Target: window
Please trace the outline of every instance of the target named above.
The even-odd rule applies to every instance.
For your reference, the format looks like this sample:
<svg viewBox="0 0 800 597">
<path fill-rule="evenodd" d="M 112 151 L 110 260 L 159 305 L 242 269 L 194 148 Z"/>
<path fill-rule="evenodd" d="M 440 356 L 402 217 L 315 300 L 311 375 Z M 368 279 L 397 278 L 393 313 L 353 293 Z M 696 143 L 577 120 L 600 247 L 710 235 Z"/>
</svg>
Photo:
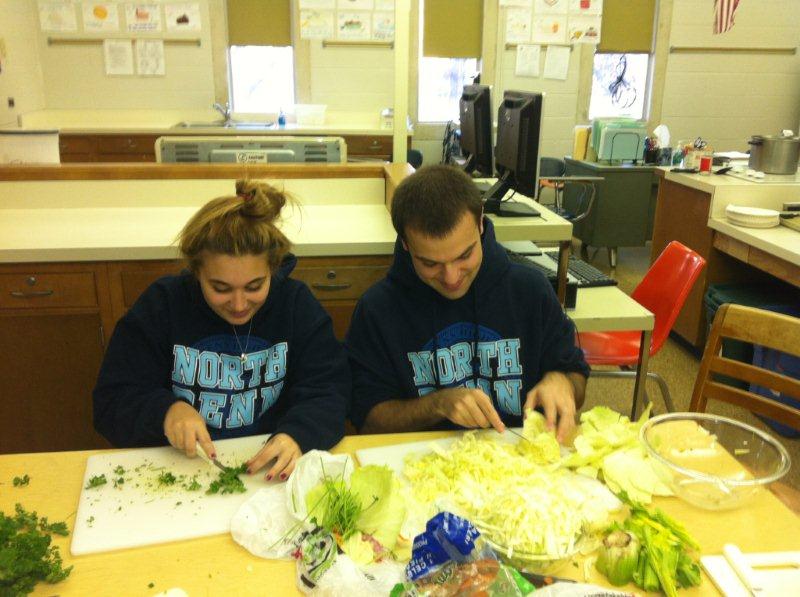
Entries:
<svg viewBox="0 0 800 597">
<path fill-rule="evenodd" d="M 231 96 L 232 110 L 236 112 L 255 113 L 277 113 L 280 109 L 289 110 L 295 102 L 294 87 L 293 49 L 290 45 L 285 47 L 269 46 L 231 46 L 229 52 L 231 79 Z"/>
<path fill-rule="evenodd" d="M 596 53 L 594 57 L 593 79 L 589 112 L 589 119 L 601 117 L 629 117 L 641 119 L 646 117 L 650 55 L 645 53 Z"/>
<path fill-rule="evenodd" d="M 418 118 L 419 122 L 445 122 L 459 119 L 459 101 L 465 84 L 470 84 L 478 71 L 477 58 L 444 58 L 420 57 L 419 69 Z"/>
</svg>

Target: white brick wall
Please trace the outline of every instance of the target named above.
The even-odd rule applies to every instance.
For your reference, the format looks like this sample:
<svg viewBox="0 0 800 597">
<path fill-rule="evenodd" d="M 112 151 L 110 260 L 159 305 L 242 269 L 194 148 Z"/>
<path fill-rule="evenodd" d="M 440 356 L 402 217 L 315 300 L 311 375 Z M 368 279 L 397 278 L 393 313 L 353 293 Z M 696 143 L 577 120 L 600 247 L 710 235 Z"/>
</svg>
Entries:
<svg viewBox="0 0 800 597">
<path fill-rule="evenodd" d="M 746 150 L 749 137 L 754 134 L 774 134 L 785 128 L 796 130 L 800 124 L 800 55 L 792 55 L 701 53 L 683 54 L 673 53 L 668 57 L 662 109 L 662 121 L 669 126 L 674 141 L 701 136 L 710 141 L 716 150 Z M 763 47 L 796 47 L 800 38 L 800 0 L 742 0 L 735 16 L 735 25 L 731 31 L 718 35 L 712 35 L 713 0 L 674 0 L 672 27 L 670 39 L 670 46 Z"/>
</svg>

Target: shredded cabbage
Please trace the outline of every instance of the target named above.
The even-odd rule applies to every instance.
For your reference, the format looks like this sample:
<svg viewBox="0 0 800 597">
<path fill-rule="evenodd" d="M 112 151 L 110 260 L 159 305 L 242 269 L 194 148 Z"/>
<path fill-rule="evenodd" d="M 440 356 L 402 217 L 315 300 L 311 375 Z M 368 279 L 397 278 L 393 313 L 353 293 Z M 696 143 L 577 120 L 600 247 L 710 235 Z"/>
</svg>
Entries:
<svg viewBox="0 0 800 597">
<path fill-rule="evenodd" d="M 577 543 L 589 525 L 596 526 L 599 518 L 607 523 L 609 510 L 619 506 L 617 500 L 597 500 L 593 489 L 587 489 L 587 485 L 600 486 L 596 483 L 589 483 L 556 464 L 537 464 L 530 456 L 531 444 L 525 440 L 515 444 L 501 442 L 469 432 L 447 449 L 435 446 L 430 454 L 406 462 L 404 473 L 411 484 L 413 497 L 432 514 L 443 506 L 470 520 L 495 543 L 503 547 L 509 557 L 516 553 L 562 557 L 575 553 Z"/>
</svg>

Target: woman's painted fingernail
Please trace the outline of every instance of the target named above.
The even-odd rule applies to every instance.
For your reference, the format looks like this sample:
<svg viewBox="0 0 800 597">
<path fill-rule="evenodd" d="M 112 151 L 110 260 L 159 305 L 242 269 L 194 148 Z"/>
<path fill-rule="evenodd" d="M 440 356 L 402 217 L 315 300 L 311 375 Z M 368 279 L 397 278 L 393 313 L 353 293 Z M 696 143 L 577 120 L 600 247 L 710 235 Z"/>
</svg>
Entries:
<svg viewBox="0 0 800 597">
<path fill-rule="evenodd" d="M 281 473 L 280 475 L 280 479 L 283 480 L 287 479 L 286 478 L 286 474 L 285 473 Z"/>
<path fill-rule="evenodd" d="M 267 474 L 269 475 L 266 475 L 266 480 L 269 481 L 272 479 L 272 475 L 271 474 Z"/>
</svg>

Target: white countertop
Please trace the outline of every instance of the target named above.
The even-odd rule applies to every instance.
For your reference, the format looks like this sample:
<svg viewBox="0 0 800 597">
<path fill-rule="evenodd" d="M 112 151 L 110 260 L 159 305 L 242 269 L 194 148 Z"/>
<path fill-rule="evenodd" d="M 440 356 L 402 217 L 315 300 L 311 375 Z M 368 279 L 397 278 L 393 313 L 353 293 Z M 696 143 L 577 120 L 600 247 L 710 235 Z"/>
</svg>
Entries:
<svg viewBox="0 0 800 597">
<path fill-rule="evenodd" d="M 763 229 L 743 227 L 731 224 L 725 218 L 711 217 L 708 223 L 709 227 L 742 242 L 796 265 L 800 266 L 800 231 L 783 226 Z"/>
<path fill-rule="evenodd" d="M 222 120 L 221 114 L 212 110 L 166 110 L 162 111 L 152 110 L 43 110 L 20 115 L 18 119 L 21 129 L 57 129 L 64 134 L 104 134 L 125 133 L 129 134 L 190 135 L 200 134 L 229 135 L 277 135 L 284 134 L 323 135 L 391 135 L 393 130 L 381 128 L 379 114 L 368 112 L 327 112 L 324 125 L 297 125 L 293 114 L 288 115 L 289 122 L 284 127 L 256 128 L 225 128 L 220 126 L 200 127 L 175 127 L 179 122 L 212 123 Z M 234 120 L 241 122 L 274 122 L 278 117 L 264 114 L 233 114 Z M 409 129 L 409 136 L 414 132 Z"/>
<path fill-rule="evenodd" d="M 125 181 L 41 181 L 7 182 L 0 185 L 0 263 L 13 263 L 169 259 L 178 257 L 173 241 L 186 221 L 209 198 L 229 192 L 232 182 L 224 180 L 129 180 Z M 281 226 L 295 246 L 294 252 L 299 256 L 387 255 L 392 253 L 396 236 L 383 200 L 383 185 L 371 179 L 335 179 L 313 180 L 295 179 L 289 188 L 301 203 L 300 209 L 287 209 Z M 497 235 L 502 240 L 560 241 L 571 238 L 571 224 L 544 207 L 536 205 L 543 217 L 527 218 L 493 218 Z M 57 200 L 59 207 L 51 207 Z"/>
</svg>

